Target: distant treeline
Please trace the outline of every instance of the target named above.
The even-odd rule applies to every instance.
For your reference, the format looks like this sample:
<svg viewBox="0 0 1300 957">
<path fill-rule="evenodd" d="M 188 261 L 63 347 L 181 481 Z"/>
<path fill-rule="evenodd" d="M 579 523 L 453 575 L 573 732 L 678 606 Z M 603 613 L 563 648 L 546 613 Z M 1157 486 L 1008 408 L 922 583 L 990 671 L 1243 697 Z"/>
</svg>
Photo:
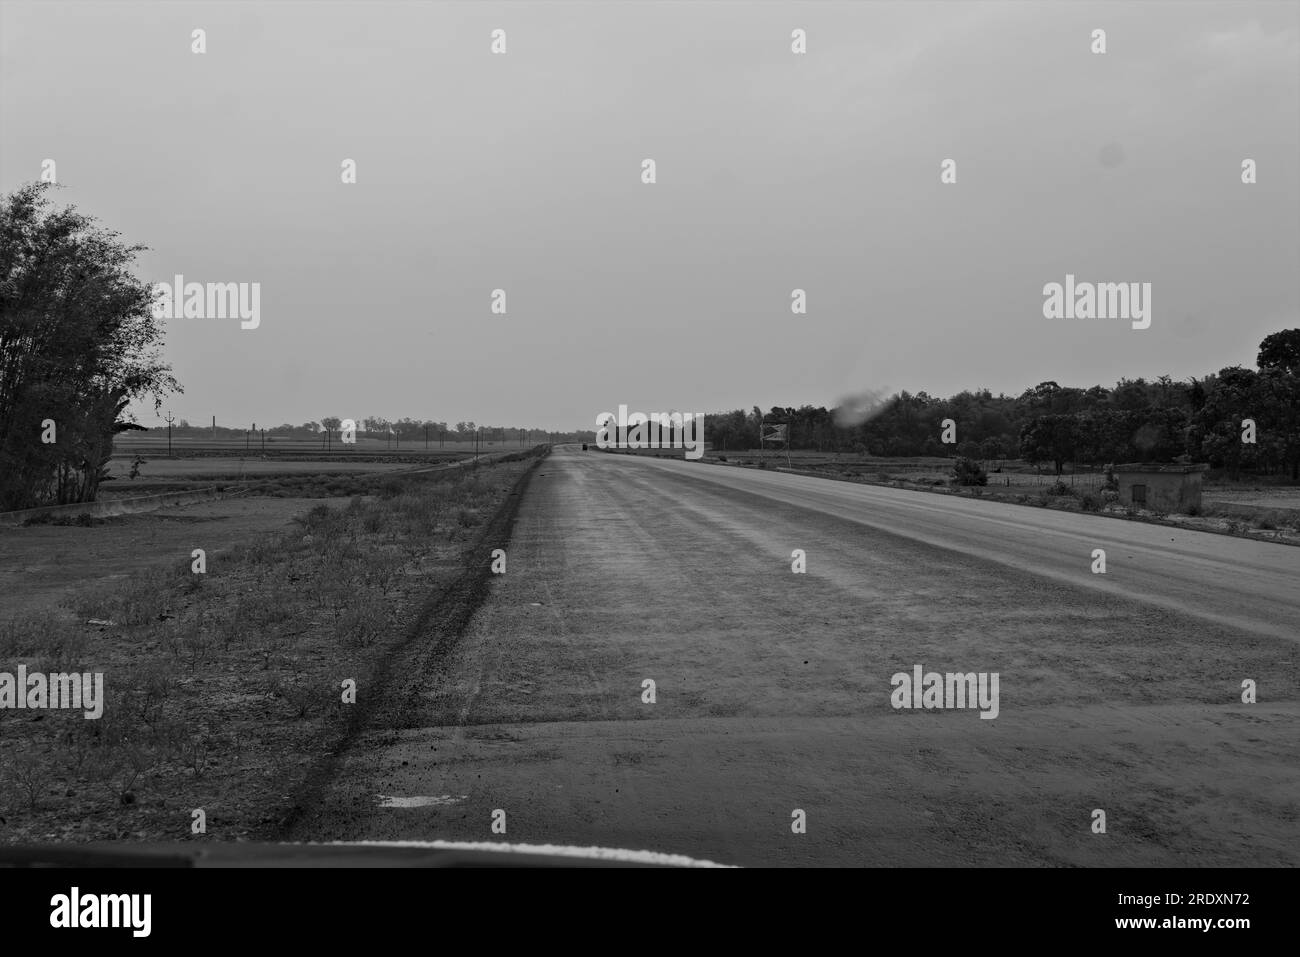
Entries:
<svg viewBox="0 0 1300 957">
<path fill-rule="evenodd" d="M 988 390 L 964 391 L 947 399 L 903 391 L 885 399 L 832 409 L 810 406 L 716 413 L 706 416 L 706 439 L 715 451 L 759 448 L 759 425 L 788 424 L 791 449 L 898 457 L 955 455 L 984 460 L 1015 458 L 1052 465 L 1059 474 L 1067 463 L 1090 466 L 1137 461 L 1172 461 L 1183 457 L 1233 471 L 1289 472 L 1292 479 L 1300 479 L 1300 328 L 1269 335 L 1260 346 L 1256 370 L 1233 366 L 1185 383 L 1168 378 L 1122 380 L 1113 387 L 1072 388 L 1046 381 L 1016 396 L 994 395 Z M 956 444 L 941 441 L 945 418 L 956 423 Z"/>
<path fill-rule="evenodd" d="M 477 431 L 482 441 L 520 441 L 521 434 L 526 441 L 547 442 L 553 435 L 572 442 L 574 433 L 562 434 L 534 428 L 507 426 L 480 426 L 473 422 L 459 422 L 453 425 L 440 421 L 405 418 L 391 421 L 382 417 L 354 419 L 358 435 L 373 438 L 399 437 L 404 440 L 423 440 L 427 434 L 431 441 L 443 436 L 447 441 L 472 442 Z M 248 430 L 271 435 L 300 438 L 321 437 L 328 430 L 336 439 L 341 431 L 343 418 L 328 416 L 319 420 L 298 424 L 284 423 L 275 426 L 255 425 L 231 427 L 191 422 L 181 418 L 173 424 L 173 435 L 186 437 L 214 436 L 219 439 L 242 438 Z M 153 427 L 166 431 L 166 425 Z"/>
</svg>

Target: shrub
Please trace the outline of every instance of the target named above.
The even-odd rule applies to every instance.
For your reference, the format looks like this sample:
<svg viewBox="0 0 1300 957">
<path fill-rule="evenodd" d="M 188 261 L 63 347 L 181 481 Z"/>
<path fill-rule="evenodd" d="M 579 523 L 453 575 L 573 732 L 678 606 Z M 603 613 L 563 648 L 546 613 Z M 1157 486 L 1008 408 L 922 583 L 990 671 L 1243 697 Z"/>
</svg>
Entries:
<svg viewBox="0 0 1300 957">
<path fill-rule="evenodd" d="M 1046 489 L 1046 495 L 1057 497 L 1064 496 L 1073 496 L 1076 494 L 1073 487 L 1059 479 Z"/>
<path fill-rule="evenodd" d="M 1094 512 L 1100 511 L 1102 503 L 1100 496 L 1096 493 L 1092 491 L 1085 491 L 1080 497 L 1081 506 L 1083 510 Z"/>
<path fill-rule="evenodd" d="M 468 508 L 462 506 L 457 508 L 455 514 L 455 519 L 458 524 L 463 527 L 472 527 L 482 524 L 482 518 L 476 509 Z"/>
<path fill-rule="evenodd" d="M 367 648 L 374 644 L 384 633 L 388 625 L 386 609 L 377 596 L 362 596 L 351 601 L 338 620 L 335 627 L 335 637 L 345 648 Z"/>
<path fill-rule="evenodd" d="M 91 527 L 104 524 L 104 519 L 95 518 L 88 512 L 82 512 L 75 515 L 63 514 L 43 514 L 35 516 L 24 521 L 23 526 L 51 525 L 65 527 Z"/>
<path fill-rule="evenodd" d="M 332 515 L 331 509 L 322 503 L 313 507 L 304 514 L 296 516 L 293 521 L 303 527 L 309 535 L 320 532 L 330 522 Z"/>
<path fill-rule="evenodd" d="M 1257 520 L 1257 524 L 1260 529 L 1270 530 L 1274 530 L 1287 523 L 1286 513 L 1275 509 L 1270 509 L 1259 513 Z"/>
<path fill-rule="evenodd" d="M 982 486 L 987 485 L 988 479 L 987 473 L 980 462 L 966 457 L 957 457 L 953 467 L 953 484 L 964 486 Z"/>
</svg>

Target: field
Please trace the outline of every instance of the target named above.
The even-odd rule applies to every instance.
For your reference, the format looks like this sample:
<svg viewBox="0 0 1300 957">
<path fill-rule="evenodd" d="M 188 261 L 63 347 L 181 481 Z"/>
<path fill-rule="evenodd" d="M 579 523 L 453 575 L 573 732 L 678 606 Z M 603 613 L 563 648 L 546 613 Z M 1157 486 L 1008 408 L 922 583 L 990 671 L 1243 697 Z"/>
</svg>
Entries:
<svg viewBox="0 0 1300 957">
<path fill-rule="evenodd" d="M 925 489 L 1006 502 L 1075 511 L 1100 512 L 1148 521 L 1173 523 L 1189 528 L 1300 545 L 1300 486 L 1285 483 L 1285 476 L 1252 477 L 1234 482 L 1222 474 L 1207 473 L 1203 483 L 1202 506 L 1195 515 L 1170 515 L 1103 500 L 1104 475 L 1099 471 L 1073 471 L 1067 468 L 1061 476 L 1018 460 L 986 463 L 989 484 L 981 487 L 959 488 L 952 487 L 952 460 L 939 458 L 890 459 L 805 452 L 763 454 L 753 450 L 746 452 L 709 452 L 705 461 L 758 468 L 795 470 L 831 479 Z M 633 454 L 667 455 L 663 451 Z"/>
<path fill-rule="evenodd" d="M 474 442 L 447 442 L 441 447 L 434 437 L 426 450 L 422 441 L 404 446 L 361 436 L 355 445 L 344 445 L 335 439 L 328 451 L 322 441 L 267 435 L 264 450 L 260 438 L 245 440 L 187 436 L 173 438 L 169 455 L 166 433 L 125 433 L 116 439 L 108 479 L 101 487 L 100 498 L 126 497 L 192 489 L 205 484 L 284 481 L 284 492 L 303 491 L 304 482 L 326 483 L 344 477 L 426 468 L 466 459 L 476 454 Z M 494 455 L 518 451 L 516 443 L 484 442 L 479 445 L 479 455 Z M 337 495 L 352 491 L 350 487 L 335 489 Z"/>
<path fill-rule="evenodd" d="M 320 503 L 317 499 L 256 497 L 227 499 L 109 519 L 89 527 L 42 525 L 4 530 L 0 537 L 0 591 L 5 595 L 4 612 L 6 617 L 57 609 L 61 601 L 79 589 L 108 587 L 135 574 L 172 566 L 199 546 L 212 555 L 264 533 L 280 532 L 291 527 L 292 517 Z M 348 499 L 327 500 L 332 507 L 346 506 Z"/>
<path fill-rule="evenodd" d="M 1222 482 L 1206 485 L 1203 494 L 1204 501 L 1237 504 L 1268 509 L 1278 508 L 1285 509 L 1300 509 L 1300 488 L 1283 486 L 1262 487 L 1239 483 Z"/>
<path fill-rule="evenodd" d="M 94 722 L 69 712 L 0 711 L 0 843 L 190 838 L 193 811 L 205 811 L 208 837 L 222 841 L 273 835 L 311 773 L 346 733 L 355 717 L 340 689 L 354 681 L 361 703 L 376 688 L 388 654 L 447 585 L 481 566 L 481 538 L 492 530 L 510 491 L 536 462 L 540 448 L 461 470 L 354 476 L 342 494 L 313 501 L 292 497 L 266 497 L 280 489 L 79 525 L 38 525 L 0 530 L 0 585 L 7 597 L 0 619 L 0 657 L 36 672 L 101 672 L 104 677 L 104 716 Z M 207 569 L 197 574 L 190 563 L 193 548 L 205 549 Z"/>
<path fill-rule="evenodd" d="M 721 452 L 712 449 L 705 457 L 714 461 L 724 458 L 731 463 L 756 465 L 764 460 L 769 468 L 790 467 L 876 481 L 900 480 L 922 484 L 945 484 L 951 476 L 952 460 L 940 458 L 876 458 L 846 453 L 842 454 L 795 451 L 790 452 L 789 466 L 784 452 L 766 451 Z M 1300 487 L 1271 477 L 1266 480 L 1246 478 L 1236 482 L 1210 472 L 1204 480 L 1203 498 L 1207 502 L 1226 502 L 1265 508 L 1300 509 Z M 989 475 L 989 487 L 1039 488 L 1052 486 L 1058 479 L 1050 467 L 1038 468 L 1016 459 L 985 462 Z M 1080 491 L 1100 488 L 1105 478 L 1099 470 L 1073 472 L 1068 466 L 1059 480 Z"/>
<path fill-rule="evenodd" d="M 337 460 L 434 456 L 462 456 L 474 454 L 475 442 L 446 440 L 441 446 L 437 437 L 432 435 L 427 445 L 422 438 L 414 441 L 397 442 L 368 436 L 358 436 L 354 444 L 343 444 L 336 435 L 327 445 L 325 440 L 276 435 L 250 434 L 246 437 L 174 435 L 171 442 L 171 455 L 175 458 L 211 456 L 259 456 L 306 458 L 325 456 Z M 169 455 L 166 431 L 151 432 L 125 432 L 114 440 L 114 454 L 130 457 L 138 453 L 147 458 L 165 458 Z M 521 447 L 516 438 L 505 442 L 483 440 L 478 447 L 480 452 L 505 450 L 514 451 Z"/>
<path fill-rule="evenodd" d="M 134 457 L 128 455 L 114 455 L 110 465 L 110 475 L 120 484 L 109 489 L 116 492 L 130 483 L 143 484 L 174 479 L 195 480 L 229 480 L 247 477 L 312 473 L 376 472 L 412 467 L 408 462 L 345 461 L 300 460 L 296 458 L 231 457 L 213 456 L 190 458 L 157 458 L 148 460 L 140 467 L 137 479 L 128 478 Z"/>
</svg>

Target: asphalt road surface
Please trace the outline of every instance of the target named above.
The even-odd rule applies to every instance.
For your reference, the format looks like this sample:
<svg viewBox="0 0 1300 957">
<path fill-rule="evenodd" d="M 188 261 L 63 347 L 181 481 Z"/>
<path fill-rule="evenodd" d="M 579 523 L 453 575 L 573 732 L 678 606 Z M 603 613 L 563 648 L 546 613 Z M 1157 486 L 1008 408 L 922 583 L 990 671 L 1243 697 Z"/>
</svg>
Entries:
<svg viewBox="0 0 1300 957">
<path fill-rule="evenodd" d="M 416 727 L 368 732 L 351 750 L 310 823 L 315 840 L 471 840 L 646 849 L 741 865 L 1295 865 L 1300 863 L 1300 549 L 1119 520 L 723 466 L 560 449 L 542 464 L 520 508 L 505 574 L 494 579 L 490 598 L 436 671 L 404 675 L 410 693 L 424 700 Z M 891 675 L 923 671 L 999 673 L 998 717 L 981 719 L 979 709 L 895 709 Z M 1257 683 L 1257 703 L 1241 701 L 1246 679 Z M 806 574 L 791 571 L 796 548 L 806 554 Z M 1097 548 L 1106 550 L 1106 573 L 1092 572 Z M 495 811 L 504 811 L 505 834 L 491 830 Z M 654 704 L 643 700 L 645 680 L 654 681 Z"/>
</svg>

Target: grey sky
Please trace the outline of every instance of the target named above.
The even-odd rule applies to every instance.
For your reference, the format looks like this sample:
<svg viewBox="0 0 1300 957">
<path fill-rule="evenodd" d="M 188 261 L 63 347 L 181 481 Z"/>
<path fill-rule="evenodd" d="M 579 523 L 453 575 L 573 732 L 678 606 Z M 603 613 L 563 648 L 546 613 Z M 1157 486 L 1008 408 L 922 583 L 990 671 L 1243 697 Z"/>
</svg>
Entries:
<svg viewBox="0 0 1300 957">
<path fill-rule="evenodd" d="M 710 411 L 761 404 L 827 404 L 864 389 L 1019 391 L 1046 378 L 1073 385 L 1112 384 L 1121 376 L 1198 375 L 1252 359 L 1263 335 L 1300 324 L 1297 271 L 1300 254 L 1300 5 L 1292 3 L 949 3 L 929 3 L 2 3 L 0 190 L 39 178 L 42 159 L 57 160 L 60 196 L 152 250 L 139 260 L 142 279 L 261 282 L 261 327 L 242 331 L 237 320 L 170 320 L 166 352 L 187 392 L 169 404 L 181 417 L 233 425 L 373 414 L 549 427 L 589 427 L 603 409 Z M 1069 273 L 1081 280 L 1152 283 L 1152 328 L 1137 332 L 1122 320 L 1045 320 L 1042 287 Z M 508 316 L 488 313 L 494 287 L 508 291 Z M 790 314 L 790 291 L 807 289 L 809 315 Z M 490 30 L 507 30 L 508 54 L 489 54 Z M 790 53 L 790 30 L 808 30 L 808 55 Z M 957 185 L 939 184 L 939 163 L 957 160 Z M 342 159 L 358 161 L 358 184 L 339 183 Z M 1107 30 L 1107 55 L 1088 52 L 1093 28 Z M 1258 185 L 1239 182 L 1244 157 L 1258 162 Z M 640 162 L 656 159 L 658 184 L 641 185 Z M 190 31 L 207 30 L 208 53 L 190 53 Z"/>
</svg>

